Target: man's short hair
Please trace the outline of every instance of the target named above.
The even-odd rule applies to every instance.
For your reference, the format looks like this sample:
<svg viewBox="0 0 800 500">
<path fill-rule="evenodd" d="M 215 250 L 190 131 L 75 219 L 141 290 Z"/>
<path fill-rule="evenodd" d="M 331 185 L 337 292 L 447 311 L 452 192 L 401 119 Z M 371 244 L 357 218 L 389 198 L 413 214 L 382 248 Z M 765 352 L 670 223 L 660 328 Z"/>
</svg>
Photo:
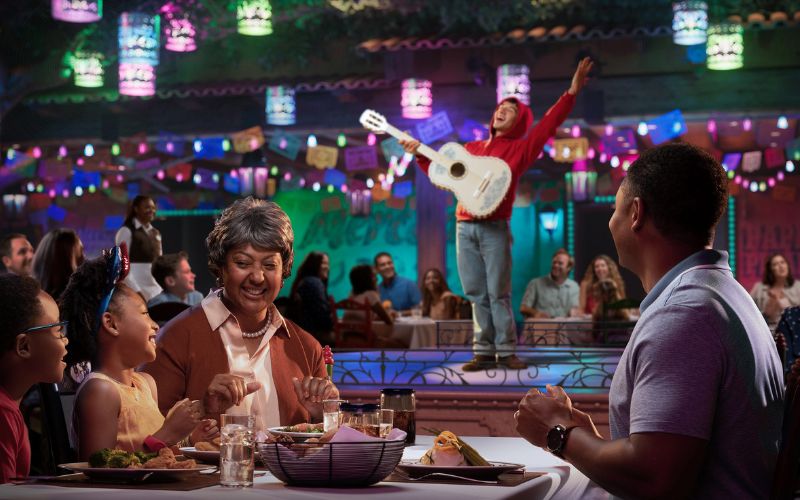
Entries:
<svg viewBox="0 0 800 500">
<path fill-rule="evenodd" d="M 568 268 L 571 269 L 574 267 L 574 259 L 565 248 L 559 248 L 559 249 L 555 251 L 553 255 L 551 260 L 555 258 L 557 256 L 562 254 L 567 256 L 568 260 Z"/>
<path fill-rule="evenodd" d="M 188 260 L 188 253 L 181 251 L 177 253 L 160 255 L 153 263 L 151 269 L 151 274 L 159 285 L 166 290 L 165 279 L 170 276 L 174 276 L 177 272 L 181 260 Z"/>
<path fill-rule="evenodd" d="M 629 200 L 635 197 L 642 199 L 646 216 L 652 219 L 657 230 L 664 236 L 690 245 L 703 246 L 712 243 L 716 226 L 727 205 L 728 199 L 727 176 L 718 161 L 701 149 L 685 143 L 672 143 L 646 150 L 630 167 L 624 182 L 626 186 L 625 196 Z"/>
<path fill-rule="evenodd" d="M 10 233 L 3 236 L 0 240 L 0 258 L 5 257 L 11 257 L 12 251 L 12 241 L 20 238 L 27 239 L 26 235 L 19 233 Z"/>
<path fill-rule="evenodd" d="M 388 257 L 391 259 L 392 259 L 391 254 L 387 252 L 383 251 L 375 255 L 374 260 L 374 264 L 376 267 L 378 263 L 378 259 L 384 256 Z"/>
<path fill-rule="evenodd" d="M 10 274 L 0 274 L 0 355 L 14 348 L 16 336 L 28 328 L 35 326 L 36 319 L 42 312 L 42 307 L 38 297 L 41 290 L 39 283 L 34 278 Z"/>
</svg>

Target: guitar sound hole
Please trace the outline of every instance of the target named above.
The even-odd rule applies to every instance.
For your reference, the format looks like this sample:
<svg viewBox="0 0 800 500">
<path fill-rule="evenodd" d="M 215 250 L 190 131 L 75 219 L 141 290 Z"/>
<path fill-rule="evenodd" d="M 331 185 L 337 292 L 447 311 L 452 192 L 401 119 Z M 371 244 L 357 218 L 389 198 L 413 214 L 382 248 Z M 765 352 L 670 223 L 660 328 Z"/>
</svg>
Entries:
<svg viewBox="0 0 800 500">
<path fill-rule="evenodd" d="M 450 175 L 454 178 L 458 179 L 464 176 L 466 172 L 466 167 L 461 163 L 457 162 L 450 165 Z"/>
</svg>

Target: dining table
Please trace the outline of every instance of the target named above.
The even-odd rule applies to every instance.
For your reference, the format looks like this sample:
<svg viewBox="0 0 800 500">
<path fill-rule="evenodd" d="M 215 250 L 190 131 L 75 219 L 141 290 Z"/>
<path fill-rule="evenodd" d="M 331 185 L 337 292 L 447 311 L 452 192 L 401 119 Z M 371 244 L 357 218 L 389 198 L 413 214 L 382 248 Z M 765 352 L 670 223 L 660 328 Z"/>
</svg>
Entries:
<svg viewBox="0 0 800 500">
<path fill-rule="evenodd" d="M 410 482 L 397 482 L 383 481 L 371 486 L 360 488 L 340 488 L 287 486 L 270 473 L 257 470 L 253 486 L 244 488 L 232 488 L 215 485 L 190 491 L 175 491 L 132 488 L 115 488 L 113 484 L 92 487 L 72 486 L 68 487 L 34 482 L 0 485 L 0 499 L 31 499 L 84 500 L 88 499 L 141 500 L 157 498 L 181 498 L 206 499 L 231 498 L 264 498 L 294 500 L 306 499 L 311 500 L 326 499 L 349 500 L 380 495 L 382 500 L 460 499 L 520 499 L 537 500 L 607 499 L 609 494 L 568 463 L 518 437 L 463 437 L 464 441 L 471 445 L 487 460 L 522 464 L 527 472 L 541 472 L 541 475 L 512 486 L 481 484 L 459 480 L 444 482 L 438 480 Z M 417 460 L 432 446 L 433 436 L 417 436 L 416 443 L 405 448 L 402 460 Z"/>
<path fill-rule="evenodd" d="M 398 340 L 411 349 L 420 349 L 437 348 L 445 345 L 450 346 L 458 346 L 471 345 L 472 335 L 472 322 L 461 320 L 434 320 L 428 317 L 401 316 L 397 318 L 392 326 L 392 338 Z"/>
</svg>

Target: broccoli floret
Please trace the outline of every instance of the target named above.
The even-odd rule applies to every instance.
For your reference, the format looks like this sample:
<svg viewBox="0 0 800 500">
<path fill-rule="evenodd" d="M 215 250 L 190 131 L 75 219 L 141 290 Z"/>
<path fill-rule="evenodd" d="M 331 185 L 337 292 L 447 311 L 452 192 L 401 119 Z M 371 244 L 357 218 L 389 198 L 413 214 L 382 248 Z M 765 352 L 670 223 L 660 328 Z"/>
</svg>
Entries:
<svg viewBox="0 0 800 500">
<path fill-rule="evenodd" d="M 89 460 L 89 464 L 91 467 L 98 468 L 106 467 L 108 459 L 112 451 L 111 449 L 105 448 L 90 455 Z"/>
<path fill-rule="evenodd" d="M 134 454 L 143 465 L 145 463 L 151 459 L 156 457 L 158 453 L 149 453 L 142 451 L 135 451 Z"/>
<path fill-rule="evenodd" d="M 107 464 L 109 468 L 127 468 L 131 463 L 131 456 L 126 452 L 122 452 L 120 453 L 114 453 L 108 458 Z"/>
</svg>

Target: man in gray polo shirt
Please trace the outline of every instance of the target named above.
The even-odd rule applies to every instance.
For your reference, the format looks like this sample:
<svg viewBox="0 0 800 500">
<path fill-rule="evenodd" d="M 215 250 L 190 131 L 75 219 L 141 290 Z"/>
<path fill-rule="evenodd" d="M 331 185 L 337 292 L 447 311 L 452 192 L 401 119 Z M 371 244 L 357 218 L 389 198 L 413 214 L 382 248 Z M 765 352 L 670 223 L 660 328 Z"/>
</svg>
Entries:
<svg viewBox="0 0 800 500">
<path fill-rule="evenodd" d="M 546 276 L 539 277 L 530 281 L 521 302 L 520 311 L 525 318 L 546 318 L 567 317 L 571 309 L 578 306 L 579 300 L 579 286 L 574 280 L 567 278 L 574 264 L 573 259 L 563 247 L 554 253 L 552 260 L 550 273 Z"/>
<path fill-rule="evenodd" d="M 616 369 L 609 394 L 611 441 L 601 438 L 587 415 L 573 408 L 562 388 L 548 386 L 546 395 L 533 388 L 524 398 L 516 415 L 518 431 L 530 442 L 558 454 L 612 494 L 637 498 L 768 498 L 780 443 L 783 408 L 783 376 L 778 355 L 767 325 L 746 291 L 736 282 L 729 268 L 727 253 L 710 249 L 716 225 L 727 204 L 727 179 L 720 164 L 703 151 L 687 144 L 670 144 L 646 151 L 630 168 L 616 196 L 616 208 L 609 225 L 622 265 L 636 273 L 648 294 L 641 306 L 642 314 Z"/>
</svg>

